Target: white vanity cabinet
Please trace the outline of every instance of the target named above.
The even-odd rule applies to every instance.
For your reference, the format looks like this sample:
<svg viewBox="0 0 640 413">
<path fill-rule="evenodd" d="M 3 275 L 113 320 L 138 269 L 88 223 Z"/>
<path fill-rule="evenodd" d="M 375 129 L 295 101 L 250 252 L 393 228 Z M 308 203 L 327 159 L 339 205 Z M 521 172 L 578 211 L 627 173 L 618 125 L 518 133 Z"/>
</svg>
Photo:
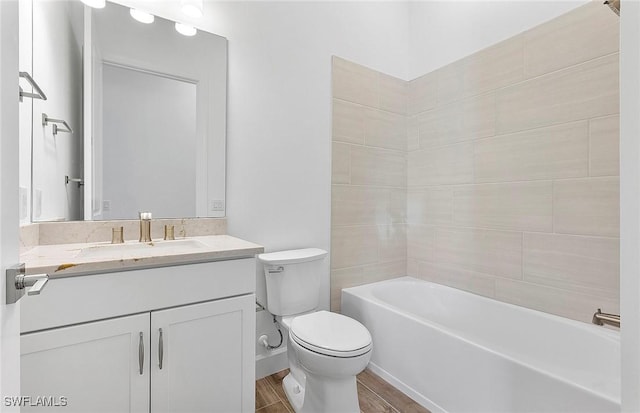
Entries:
<svg viewBox="0 0 640 413">
<path fill-rule="evenodd" d="M 254 411 L 255 273 L 255 259 L 234 260 L 74 277 L 50 281 L 40 297 L 22 299 L 24 328 L 38 327 L 38 331 L 23 331 L 21 347 L 22 395 L 30 396 L 33 404 L 41 396 L 66 397 L 67 405 L 63 410 L 71 412 L 215 412 L 226 413 Z M 49 312 L 57 312 L 56 316 L 37 316 L 47 305 Z M 39 406 L 30 409 L 40 412 L 49 410 Z M 33 318 L 45 318 L 49 326 Z M 93 298 L 84 296 L 92 291 Z M 104 305 L 113 299 L 114 305 Z M 61 407 L 49 407 L 53 412 Z"/>
</svg>

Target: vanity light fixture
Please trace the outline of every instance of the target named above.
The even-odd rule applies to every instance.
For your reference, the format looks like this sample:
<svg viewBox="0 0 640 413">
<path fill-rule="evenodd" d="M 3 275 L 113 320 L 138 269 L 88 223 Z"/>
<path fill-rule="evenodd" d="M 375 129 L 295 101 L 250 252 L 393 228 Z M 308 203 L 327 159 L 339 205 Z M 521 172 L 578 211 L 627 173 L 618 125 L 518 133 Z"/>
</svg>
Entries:
<svg viewBox="0 0 640 413">
<path fill-rule="evenodd" d="M 154 22 L 155 17 L 154 15 L 137 9 L 131 8 L 130 11 L 130 15 L 136 20 L 140 22 L 145 24 L 149 24 Z"/>
<path fill-rule="evenodd" d="M 181 9 L 184 14 L 190 17 L 199 18 L 203 16 L 203 0 L 181 0 Z"/>
<path fill-rule="evenodd" d="M 106 0 L 82 0 L 82 1 L 84 4 L 93 8 L 104 8 L 106 4 Z"/>
<path fill-rule="evenodd" d="M 192 26 L 187 25 L 177 22 L 176 21 L 175 26 L 176 31 L 185 36 L 194 36 L 197 32 L 197 30 Z"/>
</svg>

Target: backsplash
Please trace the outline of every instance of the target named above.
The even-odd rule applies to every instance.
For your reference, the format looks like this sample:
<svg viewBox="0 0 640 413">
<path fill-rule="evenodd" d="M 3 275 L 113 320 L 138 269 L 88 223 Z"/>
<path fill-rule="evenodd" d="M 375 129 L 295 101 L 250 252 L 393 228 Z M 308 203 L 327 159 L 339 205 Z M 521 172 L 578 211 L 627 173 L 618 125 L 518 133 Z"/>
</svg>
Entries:
<svg viewBox="0 0 640 413">
<path fill-rule="evenodd" d="M 335 115 L 342 103 L 335 84 L 340 71 L 334 61 L 334 153 L 332 217 L 332 309 L 338 309 L 340 286 L 373 282 L 381 278 L 339 267 L 353 262 L 342 257 L 377 255 L 388 246 L 373 242 L 375 233 L 362 234 L 360 250 L 351 244 L 337 243 L 336 226 L 345 221 L 345 211 L 350 211 L 351 223 L 370 216 L 370 222 L 404 216 L 391 206 L 406 203 L 406 240 L 399 240 L 392 248 L 396 257 L 400 248 L 406 247 L 407 274 L 481 294 L 508 302 L 587 322 L 597 307 L 609 312 L 619 312 L 619 146 L 618 17 L 594 1 L 555 19 L 407 83 L 406 201 L 401 200 L 402 186 L 395 187 L 397 199 L 370 191 L 356 197 L 339 185 L 346 176 L 354 177 L 353 153 L 349 170 L 341 144 L 351 149 L 362 142 L 337 138 L 336 127 L 347 122 Z M 389 184 L 381 179 L 395 163 L 379 157 L 368 166 L 379 185 Z M 384 277 L 403 274 L 398 271 L 386 271 Z M 353 238 L 364 226 L 347 233 Z"/>
<path fill-rule="evenodd" d="M 138 240 L 139 234 L 139 220 L 116 220 L 114 221 L 81 221 L 59 222 L 44 222 L 25 225 L 20 227 L 20 244 L 21 252 L 34 246 L 41 245 L 76 243 L 111 242 L 112 228 L 123 226 L 124 240 Z M 186 218 L 182 219 L 152 219 L 151 233 L 152 239 L 162 239 L 164 234 L 164 225 L 174 225 L 175 237 L 178 238 L 190 236 L 223 235 L 227 234 L 227 223 L 226 218 Z"/>
</svg>

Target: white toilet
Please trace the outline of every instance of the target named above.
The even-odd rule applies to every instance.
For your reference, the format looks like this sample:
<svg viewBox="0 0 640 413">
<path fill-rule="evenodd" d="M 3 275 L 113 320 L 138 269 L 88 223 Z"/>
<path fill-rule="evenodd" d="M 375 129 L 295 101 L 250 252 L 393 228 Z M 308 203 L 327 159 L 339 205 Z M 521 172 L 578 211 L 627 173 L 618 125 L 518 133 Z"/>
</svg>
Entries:
<svg viewBox="0 0 640 413">
<path fill-rule="evenodd" d="M 287 343 L 290 372 L 282 382 L 288 400 L 297 413 L 360 413 L 357 394 L 356 375 L 364 370 L 370 360 L 372 345 L 371 334 L 361 323 L 343 315 L 326 311 L 316 311 L 319 301 L 322 263 L 328 252 L 320 249 L 310 248 L 257 255 L 263 265 L 266 279 L 267 308 L 277 319 L 281 326 L 287 330 Z"/>
</svg>

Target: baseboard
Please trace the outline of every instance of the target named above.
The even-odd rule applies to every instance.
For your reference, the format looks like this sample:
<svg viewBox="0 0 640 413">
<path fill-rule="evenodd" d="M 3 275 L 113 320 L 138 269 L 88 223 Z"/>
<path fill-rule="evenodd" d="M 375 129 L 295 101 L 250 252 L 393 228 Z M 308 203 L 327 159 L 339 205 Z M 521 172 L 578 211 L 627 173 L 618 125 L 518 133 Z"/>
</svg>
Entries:
<svg viewBox="0 0 640 413">
<path fill-rule="evenodd" d="M 288 368 L 287 348 L 284 346 L 282 347 L 271 351 L 267 354 L 261 354 L 256 357 L 256 380 L 260 379 Z"/>
</svg>

